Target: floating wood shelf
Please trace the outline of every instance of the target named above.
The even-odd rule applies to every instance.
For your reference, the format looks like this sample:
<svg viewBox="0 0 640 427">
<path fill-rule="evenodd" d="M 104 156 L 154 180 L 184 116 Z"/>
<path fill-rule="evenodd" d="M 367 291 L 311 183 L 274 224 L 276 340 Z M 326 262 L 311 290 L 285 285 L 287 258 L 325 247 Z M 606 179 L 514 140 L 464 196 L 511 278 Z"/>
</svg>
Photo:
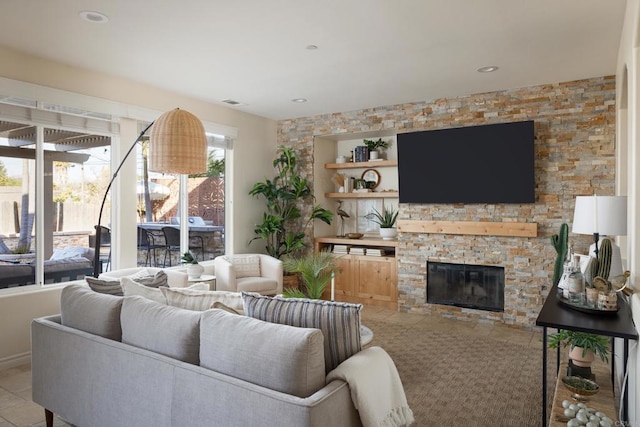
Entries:
<svg viewBox="0 0 640 427">
<path fill-rule="evenodd" d="M 328 163 L 323 166 L 327 169 L 342 169 L 365 168 L 388 167 L 392 167 L 397 166 L 397 160 L 381 160 L 379 161 L 356 162 L 336 163 Z"/>
<path fill-rule="evenodd" d="M 325 198 L 336 199 L 347 199 L 364 198 L 368 199 L 377 198 L 398 198 L 399 194 L 398 192 L 386 191 L 384 192 L 366 192 L 358 193 L 354 192 L 346 193 L 325 193 Z"/>
<path fill-rule="evenodd" d="M 454 221 L 433 221 L 411 220 L 398 220 L 398 231 L 408 233 L 424 233 L 445 234 L 468 235 L 504 236 L 513 237 L 537 237 L 537 223 L 507 222 L 476 222 Z"/>
</svg>

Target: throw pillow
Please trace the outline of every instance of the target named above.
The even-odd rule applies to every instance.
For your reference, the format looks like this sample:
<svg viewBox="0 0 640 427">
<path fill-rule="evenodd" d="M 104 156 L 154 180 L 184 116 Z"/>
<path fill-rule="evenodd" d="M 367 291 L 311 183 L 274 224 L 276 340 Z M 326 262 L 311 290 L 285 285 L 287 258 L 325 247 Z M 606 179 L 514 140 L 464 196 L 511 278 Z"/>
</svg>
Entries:
<svg viewBox="0 0 640 427">
<path fill-rule="evenodd" d="M 122 342 L 128 344 L 165 355 L 185 362 L 195 364 L 199 364 L 200 330 L 200 313 L 162 305 L 138 296 L 124 298 L 121 314 L 122 334 Z"/>
<path fill-rule="evenodd" d="M 240 315 L 242 313 L 238 311 L 237 311 L 230 307 L 229 307 L 222 303 L 218 301 L 217 301 L 212 304 L 211 308 L 214 309 L 218 309 L 223 310 L 232 314 L 236 314 Z"/>
<path fill-rule="evenodd" d="M 260 277 L 260 259 L 259 255 L 234 255 L 227 258 L 229 262 L 233 265 L 236 274 L 236 278 L 253 277 Z"/>
<path fill-rule="evenodd" d="M 159 288 L 154 288 L 146 286 L 135 281 L 128 277 L 122 277 L 120 281 L 123 291 L 125 297 L 130 296 L 141 296 L 146 298 L 150 300 L 158 302 L 162 304 L 166 304 L 166 299 Z"/>
<path fill-rule="evenodd" d="M 119 296 L 123 296 L 123 290 L 119 280 L 107 280 L 99 279 L 92 277 L 85 277 L 85 280 L 89 286 L 93 291 L 101 293 L 114 295 Z"/>
<path fill-rule="evenodd" d="M 129 277 L 137 282 L 146 286 L 155 288 L 162 287 L 168 287 L 168 279 L 167 275 L 164 271 L 160 270 L 153 275 L 144 276 L 140 277 Z"/>
<path fill-rule="evenodd" d="M 299 328 L 266 322 L 244 316 L 233 315 L 221 310 L 210 310 L 202 313 L 200 332 L 200 363 L 202 367 L 284 393 L 304 398 L 314 393 L 325 385 L 324 340 L 320 330 L 309 328 Z"/>
<path fill-rule="evenodd" d="M 361 350 L 360 319 L 361 304 L 356 304 L 319 300 L 268 297 L 255 294 L 242 292 L 244 309 L 247 316 L 270 322 L 300 327 L 320 329 L 324 335 L 325 364 L 327 373 L 337 367 L 340 363 Z"/>
<path fill-rule="evenodd" d="M 220 302 L 234 309 L 243 309 L 242 295 L 239 293 L 224 291 L 205 291 L 186 288 L 160 288 L 161 291 L 165 297 L 168 305 L 196 311 L 204 311 L 210 309 L 215 302 Z"/>
<path fill-rule="evenodd" d="M 75 284 L 66 286 L 61 292 L 60 306 L 61 314 L 61 323 L 66 326 L 106 338 L 120 341 L 122 332 L 120 318 L 123 298 L 111 295 L 96 293 L 84 285 Z"/>
</svg>

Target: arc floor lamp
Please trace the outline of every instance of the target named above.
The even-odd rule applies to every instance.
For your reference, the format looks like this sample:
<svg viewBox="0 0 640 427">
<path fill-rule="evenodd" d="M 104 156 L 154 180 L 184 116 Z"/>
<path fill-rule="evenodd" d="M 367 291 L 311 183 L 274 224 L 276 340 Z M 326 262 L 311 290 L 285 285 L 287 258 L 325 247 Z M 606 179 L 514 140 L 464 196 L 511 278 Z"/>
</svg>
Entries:
<svg viewBox="0 0 640 427">
<path fill-rule="evenodd" d="M 93 274 L 96 278 L 100 273 L 100 257 L 101 235 L 104 227 L 101 226 L 101 220 L 104 207 L 109 191 L 120 170 L 132 151 L 148 130 L 151 128 L 149 151 L 149 169 L 155 172 L 175 174 L 194 174 L 207 172 L 207 144 L 205 131 L 202 122 L 194 115 L 185 110 L 177 108 L 163 114 L 141 132 L 127 152 L 112 176 L 106 189 L 100 208 L 95 237 Z"/>
</svg>

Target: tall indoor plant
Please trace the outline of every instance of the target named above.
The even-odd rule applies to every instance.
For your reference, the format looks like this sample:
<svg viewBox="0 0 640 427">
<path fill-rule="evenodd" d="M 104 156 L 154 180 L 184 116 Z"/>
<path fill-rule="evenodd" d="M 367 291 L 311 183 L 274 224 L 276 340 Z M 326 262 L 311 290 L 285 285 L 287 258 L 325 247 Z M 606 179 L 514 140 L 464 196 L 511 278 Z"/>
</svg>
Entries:
<svg viewBox="0 0 640 427">
<path fill-rule="evenodd" d="M 305 247 L 305 228 L 317 218 L 330 226 L 334 213 L 317 205 L 313 205 L 311 212 L 303 217 L 301 208 L 306 204 L 313 204 L 315 200 L 308 180 L 302 177 L 298 169 L 299 155 L 294 148 L 283 146 L 277 148 L 277 156 L 273 163 L 276 173 L 275 177 L 254 184 L 249 194 L 256 197 L 264 197 L 267 205 L 261 223 L 257 224 L 254 232 L 256 236 L 250 242 L 259 239 L 264 239 L 266 252 L 273 257 L 280 259 L 286 255 L 292 254 Z"/>
</svg>

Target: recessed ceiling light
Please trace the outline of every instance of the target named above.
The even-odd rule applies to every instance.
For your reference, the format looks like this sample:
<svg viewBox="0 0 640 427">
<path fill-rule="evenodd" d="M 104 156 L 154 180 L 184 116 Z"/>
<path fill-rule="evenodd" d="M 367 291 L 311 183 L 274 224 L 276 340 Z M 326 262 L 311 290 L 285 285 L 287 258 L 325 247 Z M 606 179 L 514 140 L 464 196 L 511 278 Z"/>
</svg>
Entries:
<svg viewBox="0 0 640 427">
<path fill-rule="evenodd" d="M 307 102 L 307 99 L 305 98 L 296 98 L 292 99 L 292 102 L 297 103 L 303 103 Z"/>
<path fill-rule="evenodd" d="M 477 71 L 481 73 L 488 73 L 496 71 L 500 67 L 494 66 L 483 66 L 485 67 L 478 68 Z"/>
<path fill-rule="evenodd" d="M 85 20 L 92 23 L 99 23 L 101 24 L 106 23 L 110 20 L 109 19 L 105 14 L 95 11 L 82 11 L 78 13 L 80 17 Z"/>
<path fill-rule="evenodd" d="M 309 44 L 311 45 L 307 45 L 306 48 L 308 50 L 317 50 L 318 48 L 318 46 L 317 45 Z"/>
</svg>

